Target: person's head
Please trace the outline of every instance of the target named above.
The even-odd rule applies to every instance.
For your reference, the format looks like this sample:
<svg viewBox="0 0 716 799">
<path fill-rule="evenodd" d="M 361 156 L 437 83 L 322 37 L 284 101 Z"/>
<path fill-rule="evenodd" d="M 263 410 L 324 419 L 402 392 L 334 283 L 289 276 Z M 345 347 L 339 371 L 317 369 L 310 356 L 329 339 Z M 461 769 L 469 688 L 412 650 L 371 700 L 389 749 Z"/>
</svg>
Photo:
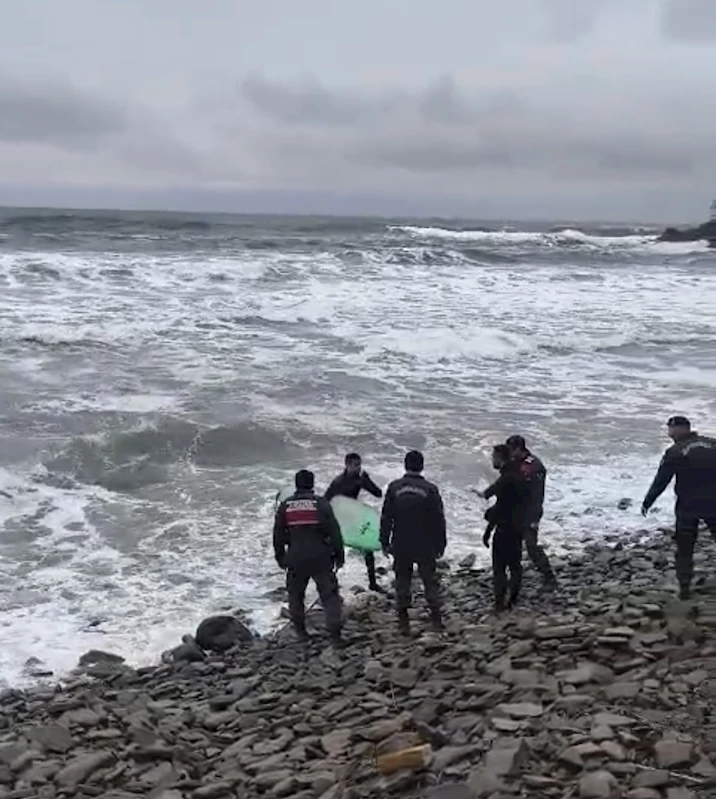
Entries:
<svg viewBox="0 0 716 799">
<path fill-rule="evenodd" d="M 362 466 L 362 460 L 360 455 L 356 453 L 350 453 L 345 456 L 345 470 L 347 474 L 355 475 L 360 473 Z"/>
<path fill-rule="evenodd" d="M 422 453 L 416 450 L 412 450 L 406 454 L 404 461 L 404 465 L 406 472 L 418 474 L 422 473 L 424 466 L 424 458 Z"/>
<path fill-rule="evenodd" d="M 691 425 L 689 420 L 683 416 L 673 416 L 667 420 L 667 434 L 675 443 L 683 439 L 691 433 Z"/>
<path fill-rule="evenodd" d="M 493 447 L 492 456 L 492 462 L 495 469 L 500 470 L 510 462 L 512 458 L 512 454 L 509 447 L 505 444 L 499 444 Z"/>
<path fill-rule="evenodd" d="M 512 435 L 506 440 L 505 444 L 508 448 L 512 458 L 523 455 L 527 452 L 526 440 L 520 435 Z"/>
<path fill-rule="evenodd" d="M 302 469 L 295 474 L 295 484 L 296 490 L 302 491 L 309 491 L 313 490 L 315 481 L 314 474 L 311 470 Z"/>
</svg>

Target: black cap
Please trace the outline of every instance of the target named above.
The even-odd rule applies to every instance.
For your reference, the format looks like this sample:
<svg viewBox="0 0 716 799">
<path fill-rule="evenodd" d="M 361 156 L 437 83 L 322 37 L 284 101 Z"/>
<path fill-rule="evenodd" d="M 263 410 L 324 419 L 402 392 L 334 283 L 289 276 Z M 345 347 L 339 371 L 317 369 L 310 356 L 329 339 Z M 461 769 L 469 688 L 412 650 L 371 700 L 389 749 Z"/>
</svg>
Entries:
<svg viewBox="0 0 716 799">
<path fill-rule="evenodd" d="M 314 487 L 315 480 L 313 472 L 305 469 L 302 469 L 295 474 L 295 486 L 297 490 L 312 490 Z"/>
<path fill-rule="evenodd" d="M 676 415 L 678 416 L 673 416 L 668 419 L 667 424 L 668 427 L 681 427 L 690 429 L 691 425 L 689 419 L 683 416 Z"/>
</svg>

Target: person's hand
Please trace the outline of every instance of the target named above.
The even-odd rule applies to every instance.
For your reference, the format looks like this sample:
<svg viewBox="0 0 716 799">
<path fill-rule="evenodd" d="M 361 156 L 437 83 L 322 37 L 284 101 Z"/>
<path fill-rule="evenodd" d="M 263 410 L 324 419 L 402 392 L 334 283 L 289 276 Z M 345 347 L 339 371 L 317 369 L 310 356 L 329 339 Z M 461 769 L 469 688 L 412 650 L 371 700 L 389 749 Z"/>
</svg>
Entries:
<svg viewBox="0 0 716 799">
<path fill-rule="evenodd" d="M 338 571 L 344 567 L 345 563 L 345 556 L 339 556 L 334 559 L 334 567 L 336 571 Z"/>
<path fill-rule="evenodd" d="M 282 559 L 276 559 L 277 564 L 280 569 L 284 571 L 286 571 L 287 567 L 284 560 Z"/>
<path fill-rule="evenodd" d="M 393 551 L 391 546 L 387 544 L 382 546 L 382 552 L 385 557 L 390 557 L 393 555 Z"/>
<path fill-rule="evenodd" d="M 490 548 L 491 532 L 492 531 L 486 530 L 483 536 L 483 543 L 486 548 Z"/>
<path fill-rule="evenodd" d="M 445 550 L 444 548 L 440 549 L 441 550 L 436 551 L 436 559 L 439 560 L 443 557 Z"/>
<path fill-rule="evenodd" d="M 641 512 L 642 516 L 647 517 L 647 516 L 649 512 L 649 508 L 646 504 L 642 504 L 641 508 Z"/>
</svg>

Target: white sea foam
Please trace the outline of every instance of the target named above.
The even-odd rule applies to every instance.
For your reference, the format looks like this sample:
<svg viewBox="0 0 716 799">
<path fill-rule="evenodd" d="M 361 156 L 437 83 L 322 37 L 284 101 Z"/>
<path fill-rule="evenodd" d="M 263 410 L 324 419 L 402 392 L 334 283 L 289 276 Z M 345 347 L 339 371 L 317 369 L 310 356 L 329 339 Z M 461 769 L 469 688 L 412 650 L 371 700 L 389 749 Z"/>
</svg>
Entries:
<svg viewBox="0 0 716 799">
<path fill-rule="evenodd" d="M 289 479 L 301 458 L 316 471 L 322 486 L 339 470 L 344 452 L 360 448 L 373 477 L 382 485 L 400 473 L 402 452 L 411 445 L 425 449 L 429 472 L 443 487 L 450 526 L 450 554 L 456 557 L 473 550 L 486 560 L 480 541 L 483 507 L 468 490 L 493 476 L 487 458 L 491 445 L 513 431 L 525 432 L 550 469 L 544 537 L 553 552 L 584 535 L 645 525 L 637 512 L 616 509 L 622 496 L 639 502 L 659 459 L 663 419 L 676 410 L 693 416 L 703 430 L 716 430 L 713 341 L 716 337 L 716 276 L 700 243 L 656 244 L 651 236 L 592 236 L 576 231 L 548 233 L 461 231 L 413 226 L 358 240 L 345 249 L 360 252 L 359 262 L 326 244 L 312 253 L 286 251 L 167 253 L 4 253 L 0 258 L 0 365 L 8 413 L 18 413 L 7 435 L 27 436 L 32 452 L 0 470 L 0 531 L 0 621 L 3 630 L 0 675 L 11 683 L 20 679 L 26 658 L 36 655 L 58 671 L 66 670 L 91 646 L 119 651 L 135 664 L 152 662 L 206 614 L 230 606 L 247 607 L 263 630 L 276 620 L 277 605 L 262 597 L 283 578 L 272 562 L 270 531 L 273 493 Z M 252 455 L 243 467 L 241 439 L 222 450 L 221 432 L 213 440 L 217 459 L 196 463 L 190 448 L 175 457 L 137 441 L 121 463 L 156 468 L 159 478 L 136 492 L 111 491 L 91 484 L 92 468 L 112 469 L 118 434 L 141 435 L 158 417 L 219 430 L 248 419 L 271 431 L 289 432 L 298 449 L 286 456 Z M 89 463 L 63 487 L 39 466 L 49 447 L 61 453 L 80 438 L 88 451 L 71 452 L 65 461 L 86 457 Z M 342 581 L 365 583 L 361 558 L 351 558 Z M 470 241 L 489 255 L 510 254 L 503 262 L 460 252 Z M 669 521 L 670 498 L 664 497 L 650 525 Z M 97 416 L 99 426 L 84 433 L 78 425 Z"/>
</svg>

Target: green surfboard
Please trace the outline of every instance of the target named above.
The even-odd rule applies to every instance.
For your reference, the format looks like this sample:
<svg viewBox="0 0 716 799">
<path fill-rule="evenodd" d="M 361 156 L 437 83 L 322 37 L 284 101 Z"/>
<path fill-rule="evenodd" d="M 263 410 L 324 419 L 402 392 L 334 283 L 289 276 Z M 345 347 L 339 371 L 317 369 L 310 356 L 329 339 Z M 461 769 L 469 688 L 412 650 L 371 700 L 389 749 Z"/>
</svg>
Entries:
<svg viewBox="0 0 716 799">
<path fill-rule="evenodd" d="M 374 509 L 361 501 L 343 496 L 336 496 L 330 502 L 340 527 L 343 541 L 345 546 L 363 552 L 375 552 L 381 549 L 379 536 L 380 530 L 379 516 Z M 287 486 L 275 495 L 275 511 L 281 502 L 293 495 L 295 488 Z"/>
<path fill-rule="evenodd" d="M 379 551 L 381 547 L 379 536 L 380 530 L 379 517 L 375 510 L 361 501 L 342 496 L 336 496 L 331 500 L 331 504 L 340 526 L 344 545 L 353 549 L 363 552 L 372 552 Z"/>
</svg>

